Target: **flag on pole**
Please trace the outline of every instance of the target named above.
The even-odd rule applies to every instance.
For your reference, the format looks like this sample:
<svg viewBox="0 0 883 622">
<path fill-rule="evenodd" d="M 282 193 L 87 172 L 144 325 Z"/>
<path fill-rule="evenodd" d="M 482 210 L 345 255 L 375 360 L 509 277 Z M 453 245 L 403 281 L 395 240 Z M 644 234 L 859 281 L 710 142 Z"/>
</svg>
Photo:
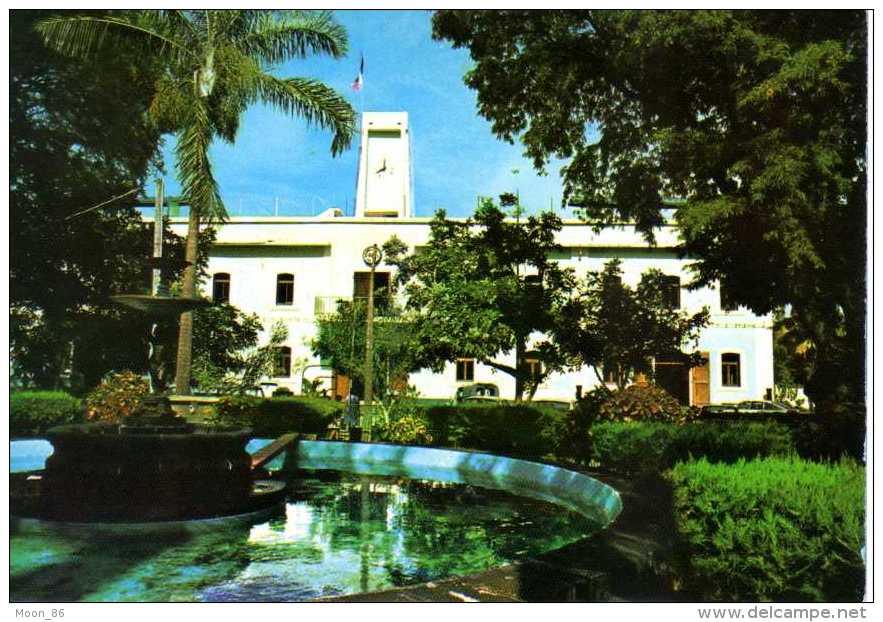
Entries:
<svg viewBox="0 0 883 622">
<path fill-rule="evenodd" d="M 364 56 L 362 55 L 358 74 L 351 86 L 353 91 L 360 92 L 363 86 L 364 74 Z"/>
</svg>

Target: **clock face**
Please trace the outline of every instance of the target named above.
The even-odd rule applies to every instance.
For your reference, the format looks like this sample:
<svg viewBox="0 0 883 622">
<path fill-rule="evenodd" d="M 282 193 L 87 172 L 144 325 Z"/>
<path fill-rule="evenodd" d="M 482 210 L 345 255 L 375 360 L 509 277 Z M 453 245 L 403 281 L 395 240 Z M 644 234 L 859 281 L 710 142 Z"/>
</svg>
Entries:
<svg viewBox="0 0 883 622">
<path fill-rule="evenodd" d="M 389 176 L 394 172 L 394 167 L 393 167 L 391 158 L 385 155 L 379 158 L 380 162 L 379 166 L 374 170 L 374 174 L 380 177 Z"/>
<path fill-rule="evenodd" d="M 403 149 L 406 145 L 399 132 L 391 133 L 380 132 L 369 134 L 368 138 L 366 202 L 365 213 L 383 214 L 400 213 L 404 204 L 404 181 L 402 177 L 402 167 Z"/>
</svg>

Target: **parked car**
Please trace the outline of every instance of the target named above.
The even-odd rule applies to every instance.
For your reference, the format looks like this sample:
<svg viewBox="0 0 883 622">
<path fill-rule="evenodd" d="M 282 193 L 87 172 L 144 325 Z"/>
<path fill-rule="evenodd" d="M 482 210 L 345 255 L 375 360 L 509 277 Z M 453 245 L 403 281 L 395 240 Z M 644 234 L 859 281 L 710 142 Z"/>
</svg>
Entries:
<svg viewBox="0 0 883 622">
<path fill-rule="evenodd" d="M 566 400 L 544 399 L 535 399 L 524 404 L 531 406 L 547 407 L 563 411 L 568 411 L 573 409 L 574 403 L 571 401 Z"/>
<path fill-rule="evenodd" d="M 476 384 L 465 385 L 458 388 L 454 398 L 456 402 L 462 401 L 473 398 L 492 398 L 499 399 L 500 395 L 497 385 L 490 383 L 474 383 Z"/>
<path fill-rule="evenodd" d="M 719 417 L 731 415 L 768 415 L 772 416 L 781 415 L 786 415 L 805 414 L 805 411 L 777 402 L 766 400 L 747 400 L 737 403 L 710 404 L 702 407 L 702 412 L 703 416 Z"/>
<path fill-rule="evenodd" d="M 753 400 L 749 401 L 744 401 L 737 404 L 737 411 L 741 413 L 756 414 L 805 414 L 806 411 L 777 402 L 766 400 Z"/>
</svg>

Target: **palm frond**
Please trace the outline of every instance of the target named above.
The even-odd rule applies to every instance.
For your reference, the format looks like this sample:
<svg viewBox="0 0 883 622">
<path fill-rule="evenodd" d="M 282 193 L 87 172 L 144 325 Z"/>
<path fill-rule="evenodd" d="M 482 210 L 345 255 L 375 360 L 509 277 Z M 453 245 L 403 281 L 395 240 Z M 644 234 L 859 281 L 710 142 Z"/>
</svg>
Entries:
<svg viewBox="0 0 883 622">
<path fill-rule="evenodd" d="M 196 27 L 189 17 L 187 12 L 179 9 L 173 10 L 165 10 L 161 11 L 168 21 L 175 25 L 177 30 L 183 33 L 187 33 L 189 41 L 193 49 L 197 49 L 197 43 L 203 41 L 203 34 Z"/>
<path fill-rule="evenodd" d="M 337 23 L 329 12 L 304 12 L 286 11 L 280 17 L 268 12 L 259 16 L 252 25 L 252 30 L 239 41 L 239 47 L 245 54 L 259 59 L 270 64 L 280 63 L 293 58 L 304 58 L 309 54 L 326 54 L 336 58 L 344 56 L 347 52 L 348 42 L 345 29 Z"/>
<path fill-rule="evenodd" d="M 289 115 L 302 117 L 309 125 L 314 123 L 325 129 L 331 129 L 334 133 L 331 150 L 333 155 L 337 155 L 349 147 L 355 130 L 355 112 L 349 102 L 331 88 L 316 80 L 304 78 L 295 78 L 281 79 L 262 72 L 256 79 L 256 100 L 270 104 Z"/>
<path fill-rule="evenodd" d="M 168 74 L 164 74 L 154 84 L 155 91 L 148 110 L 148 115 L 152 122 L 163 132 L 175 132 L 182 128 L 183 124 L 190 116 L 190 109 L 192 105 L 192 98 L 188 96 L 192 89 L 192 83 L 188 81 L 183 81 Z"/>
<path fill-rule="evenodd" d="M 227 215 L 220 197 L 218 186 L 213 174 L 208 153 L 213 134 L 208 112 L 200 99 L 194 99 L 194 105 L 189 119 L 184 128 L 178 135 L 176 150 L 177 168 L 183 191 L 190 203 L 190 208 L 198 211 L 202 219 L 208 221 L 217 220 L 224 221 Z"/>
<path fill-rule="evenodd" d="M 63 54 L 82 58 L 86 58 L 105 46 L 123 44 L 140 44 L 170 55 L 169 60 L 178 61 L 194 57 L 194 52 L 179 43 L 168 21 L 164 20 L 163 16 L 153 11 L 142 11 L 135 13 L 117 16 L 53 16 L 39 22 L 35 27 L 47 46 Z"/>
</svg>

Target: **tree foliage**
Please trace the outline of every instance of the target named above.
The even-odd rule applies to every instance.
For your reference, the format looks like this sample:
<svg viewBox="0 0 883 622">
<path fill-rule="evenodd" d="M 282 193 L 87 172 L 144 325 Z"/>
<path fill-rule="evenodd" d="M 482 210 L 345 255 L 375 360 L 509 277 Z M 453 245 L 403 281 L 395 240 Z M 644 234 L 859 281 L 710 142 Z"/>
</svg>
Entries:
<svg viewBox="0 0 883 622">
<path fill-rule="evenodd" d="M 619 389 L 623 389 L 640 374 L 653 377 L 653 358 L 680 359 L 685 364 L 694 365 L 699 363 L 698 353 L 684 354 L 693 350 L 701 329 L 707 325 L 709 318 L 708 310 L 704 309 L 692 315 L 671 305 L 666 294 L 667 285 L 661 272 L 655 268 L 643 273 L 640 283 L 633 288 L 622 282 L 621 261 L 614 260 L 606 263 L 602 271 L 588 273 L 583 281 L 579 283 L 575 295 L 564 304 L 555 329 L 555 338 L 560 348 L 586 365 L 594 368 L 599 380 L 603 379 L 602 370 L 612 370 Z"/>
<path fill-rule="evenodd" d="M 494 134 L 511 142 L 519 138 L 539 169 L 553 156 L 570 160 L 563 170 L 565 200 L 582 205 L 585 216 L 601 226 L 620 219 L 633 220 L 651 241 L 654 227 L 662 222 L 662 199 L 683 198 L 677 211 L 686 256 L 696 259 L 696 285 L 720 281 L 740 302 L 760 314 L 790 304 L 817 351 L 817 365 L 806 389 L 818 398 L 863 399 L 866 236 L 867 14 L 862 11 L 477 11 L 443 10 L 433 16 L 434 36 L 470 50 L 474 63 L 465 82 L 478 92 L 478 111 L 492 122 Z"/>
<path fill-rule="evenodd" d="M 374 363 L 373 386 L 374 394 L 379 401 L 383 402 L 404 383 L 409 373 L 416 371 L 420 368 L 413 331 L 413 323 L 401 315 L 401 310 L 384 291 L 380 290 L 376 295 L 373 337 L 373 357 Z M 313 353 L 337 371 L 346 375 L 357 385 L 364 386 L 364 366 L 365 362 L 367 306 L 364 300 L 339 302 L 336 314 L 320 317 L 317 321 L 317 337 L 312 343 Z"/>
<path fill-rule="evenodd" d="M 269 71 L 273 65 L 312 54 L 327 54 L 337 59 L 346 53 L 346 33 L 327 12 L 247 10 L 144 10 L 121 12 L 112 16 L 66 15 L 47 18 L 37 25 L 47 44 L 62 53 L 94 63 L 123 51 L 136 51 L 165 69 L 156 81 L 147 111 L 151 120 L 176 132 L 176 158 L 178 176 L 191 211 L 188 227 L 187 259 L 194 264 L 200 219 L 222 219 L 227 217 L 209 159 L 209 147 L 215 138 L 233 144 L 243 111 L 250 105 L 259 101 L 334 132 L 330 151 L 336 155 L 349 146 L 355 125 L 355 114 L 349 103 L 332 89 L 311 78 L 279 78 Z M 189 393 L 192 345 L 192 314 L 182 314 L 176 369 L 176 388 L 179 393 Z M 185 272 L 182 294 L 190 298 L 196 294 L 196 273 L 192 267 Z"/>
<path fill-rule="evenodd" d="M 258 345 L 261 322 L 255 314 L 246 315 L 231 305 L 222 305 L 212 308 L 202 309 L 195 312 L 196 318 L 193 346 L 194 350 L 193 382 L 200 390 L 227 395 L 246 395 L 258 388 L 261 378 L 271 375 L 278 350 L 288 337 L 288 330 L 282 322 L 277 322 L 270 329 L 268 338 L 263 344 Z"/>
<path fill-rule="evenodd" d="M 398 268 L 397 282 L 404 286 L 408 301 L 406 308 L 415 315 L 414 335 L 419 360 L 439 372 L 445 363 L 460 357 L 474 358 L 496 370 L 513 376 L 516 382 L 516 399 L 520 400 L 525 392 L 532 396 L 538 386 L 547 375 L 568 365 L 555 343 L 548 338 L 556 316 L 572 287 L 573 273 L 559 267 L 551 255 L 560 248 L 554 238 L 562 223 L 554 213 L 546 212 L 515 222 L 506 219 L 505 213 L 491 199 L 484 199 L 472 217 L 464 221 L 448 220 L 444 211 L 439 211 L 430 224 L 430 237 L 427 245 L 409 255 L 396 238 L 385 245 L 386 262 Z M 525 361 L 529 352 L 543 363 L 541 373 L 535 376 Z M 502 359 L 507 353 L 514 354 L 514 362 Z"/>
<path fill-rule="evenodd" d="M 134 208 L 134 194 L 101 208 L 69 219 L 74 213 L 143 186 L 148 168 L 158 154 L 159 129 L 145 121 L 146 105 L 159 71 L 147 58 L 128 52 L 102 58 L 89 68 L 47 49 L 32 28 L 48 12 L 15 10 L 10 15 L 10 348 L 13 383 L 47 388 L 60 386 L 65 370 L 73 369 L 72 389 L 79 392 L 94 386 L 109 370 L 129 368 L 142 357 L 141 340 L 147 326 L 143 319 L 112 304 L 108 296 L 125 291 L 144 291 L 148 280 L 144 259 L 150 255 L 151 235 Z M 182 253 L 180 241 L 166 230 L 164 242 L 171 255 Z"/>
</svg>

